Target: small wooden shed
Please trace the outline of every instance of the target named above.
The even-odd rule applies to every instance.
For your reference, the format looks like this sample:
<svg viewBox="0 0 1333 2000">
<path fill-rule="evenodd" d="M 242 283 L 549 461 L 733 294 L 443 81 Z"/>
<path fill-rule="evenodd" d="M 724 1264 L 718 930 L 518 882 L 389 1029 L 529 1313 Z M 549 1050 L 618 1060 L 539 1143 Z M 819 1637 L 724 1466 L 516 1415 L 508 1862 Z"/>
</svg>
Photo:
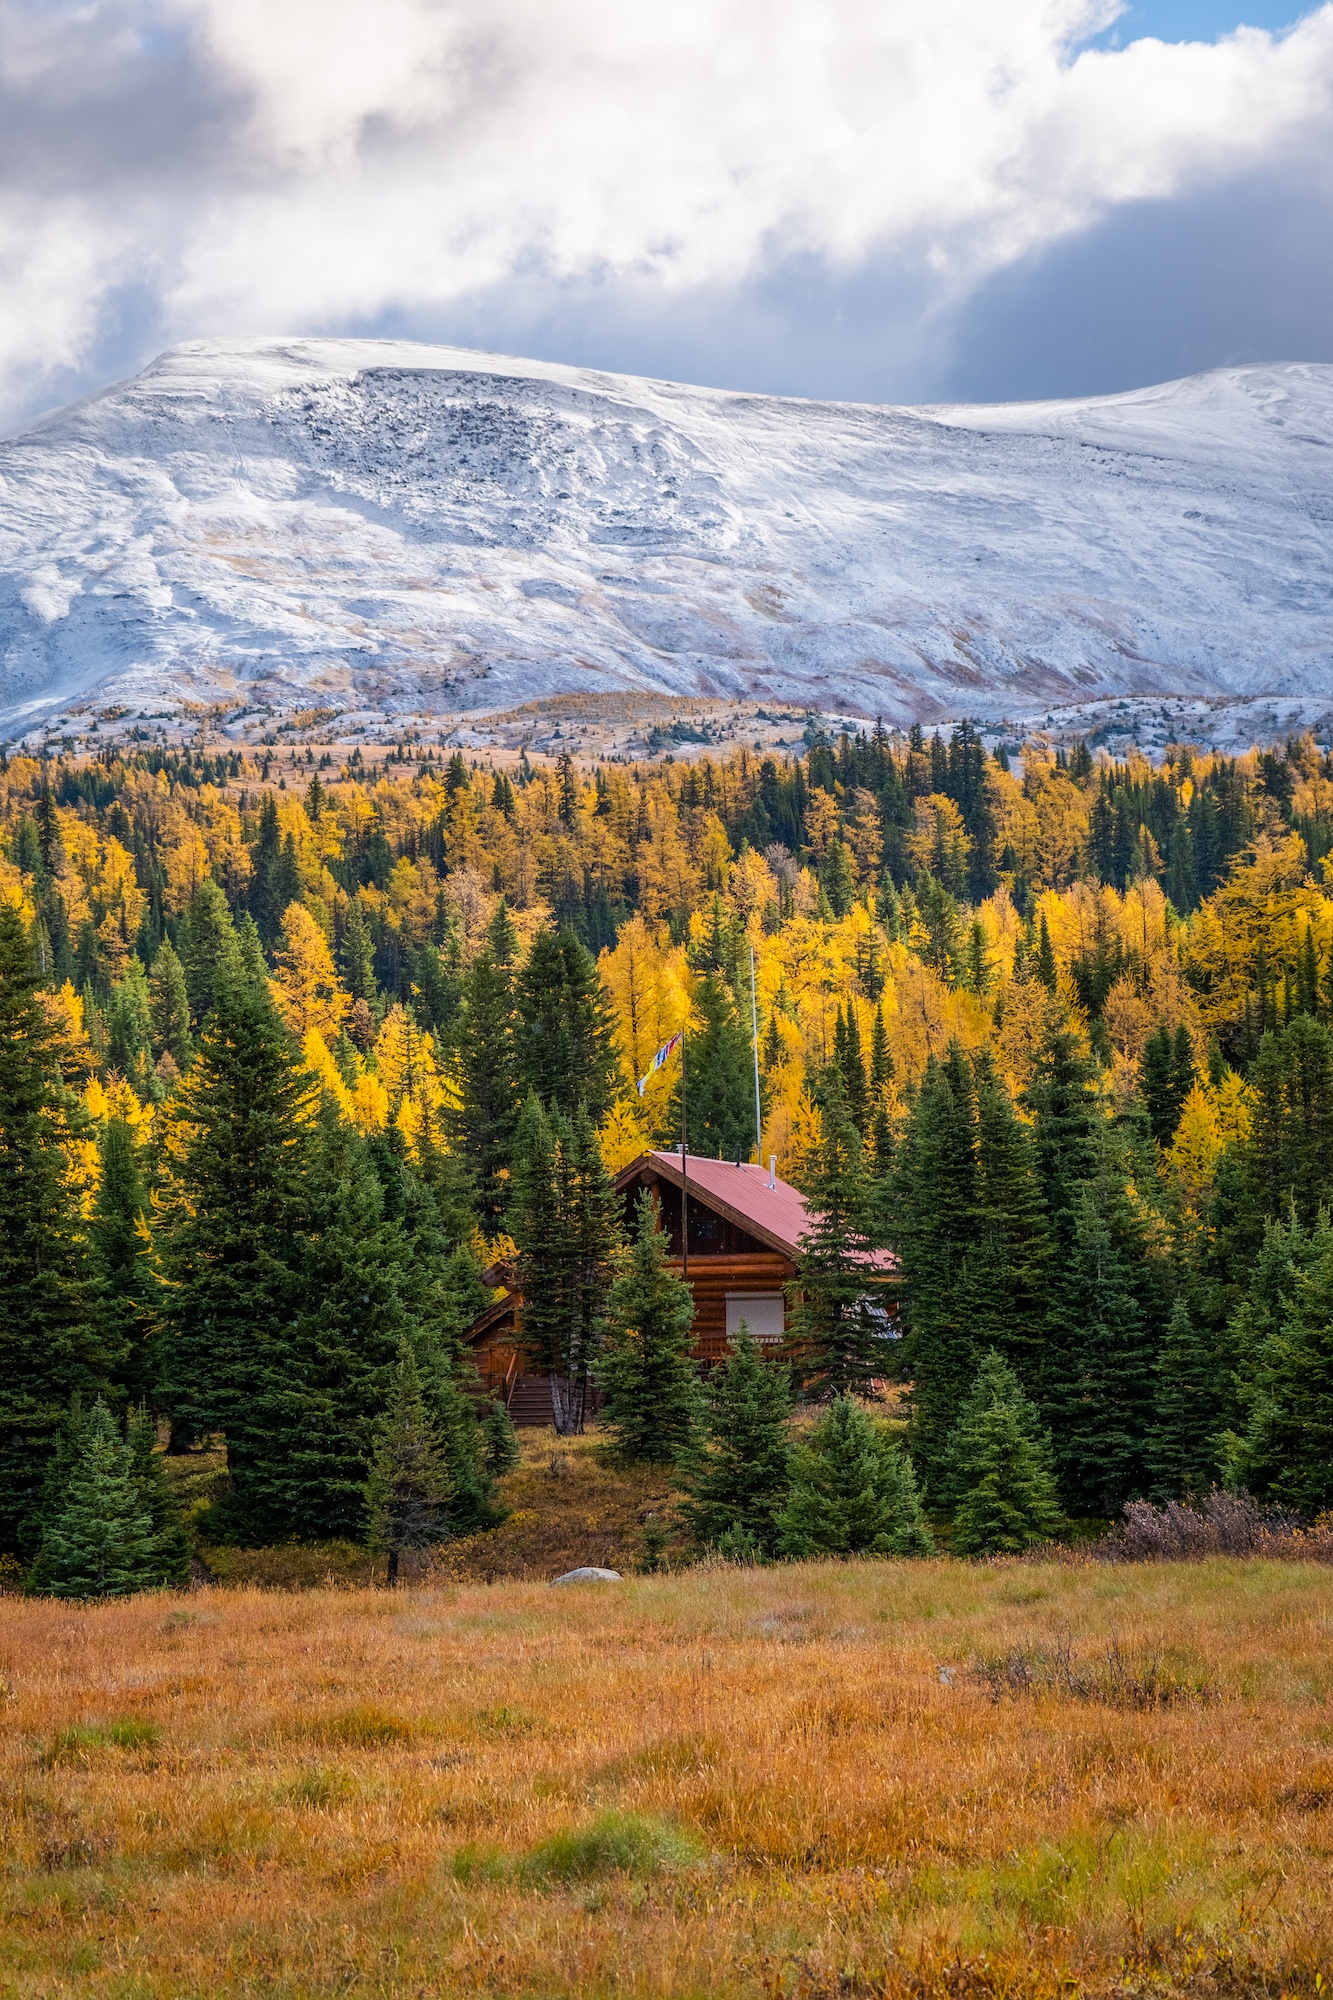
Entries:
<svg viewBox="0 0 1333 2000">
<path fill-rule="evenodd" d="M 789 1315 L 786 1287 L 796 1275 L 799 1240 L 806 1226 L 807 1205 L 800 1191 L 761 1167 L 656 1151 L 641 1155 L 618 1173 L 614 1183 L 624 1202 L 627 1233 L 633 1226 L 638 1197 L 648 1192 L 670 1246 L 670 1266 L 690 1284 L 695 1303 L 693 1353 L 706 1367 L 719 1359 L 744 1320 L 757 1342 L 775 1345 L 783 1339 Z M 547 1378 L 525 1373 L 522 1340 L 522 1299 L 512 1269 L 498 1267 L 487 1273 L 487 1281 L 502 1288 L 500 1296 L 478 1316 L 468 1334 L 485 1391 L 505 1402 L 516 1424 L 550 1424 L 553 1416 Z"/>
</svg>

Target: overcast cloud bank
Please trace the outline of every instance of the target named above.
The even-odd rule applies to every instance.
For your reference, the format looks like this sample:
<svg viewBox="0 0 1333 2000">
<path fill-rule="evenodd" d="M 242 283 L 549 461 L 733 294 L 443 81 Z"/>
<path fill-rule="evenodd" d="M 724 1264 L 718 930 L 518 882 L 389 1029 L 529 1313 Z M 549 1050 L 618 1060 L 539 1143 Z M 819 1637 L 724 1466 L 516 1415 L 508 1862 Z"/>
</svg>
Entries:
<svg viewBox="0 0 1333 2000">
<path fill-rule="evenodd" d="M 1252 180 L 1322 205 L 1330 196 L 1333 4 L 1281 36 L 1246 28 L 1215 43 L 1083 47 L 1119 10 L 1098 0 L 793 0 L 776 9 L 736 0 L 338 0 L 0 0 L 0 413 L 15 418 L 181 337 L 263 331 L 400 331 L 566 352 L 568 359 L 741 381 L 764 387 L 841 394 L 945 392 L 956 347 L 980 337 L 965 312 L 998 278 L 1136 205 L 1199 201 Z M 731 345 L 716 324 L 725 303 Z"/>
</svg>

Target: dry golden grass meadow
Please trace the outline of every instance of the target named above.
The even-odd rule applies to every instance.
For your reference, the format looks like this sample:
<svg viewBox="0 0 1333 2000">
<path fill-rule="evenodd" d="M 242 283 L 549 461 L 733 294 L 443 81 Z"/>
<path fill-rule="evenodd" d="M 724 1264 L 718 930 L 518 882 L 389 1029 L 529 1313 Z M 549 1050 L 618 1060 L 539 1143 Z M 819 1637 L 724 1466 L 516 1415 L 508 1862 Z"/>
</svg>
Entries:
<svg viewBox="0 0 1333 2000">
<path fill-rule="evenodd" d="M 352 1586 L 286 1592 L 234 1585 L 92 1607 L 0 1597 L 3 1843 L 0 1995 L 145 2000 L 150 1996 L 715 1996 L 1191 1994 L 1318 1995 L 1333 1973 L 1333 1569 L 1287 1563 L 1217 1561 L 1158 1566 L 967 1565 L 947 1562 L 697 1570 L 559 1590 L 533 1580 L 440 1580 L 396 1592 Z"/>
</svg>

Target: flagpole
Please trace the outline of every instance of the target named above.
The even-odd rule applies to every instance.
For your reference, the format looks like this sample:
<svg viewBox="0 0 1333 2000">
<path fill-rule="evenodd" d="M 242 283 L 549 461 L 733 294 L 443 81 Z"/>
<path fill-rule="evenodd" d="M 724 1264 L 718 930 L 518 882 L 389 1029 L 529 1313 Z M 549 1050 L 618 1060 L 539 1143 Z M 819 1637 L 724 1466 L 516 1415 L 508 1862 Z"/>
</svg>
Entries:
<svg viewBox="0 0 1333 2000">
<path fill-rule="evenodd" d="M 687 1121 L 687 1030 L 683 1028 L 681 1051 L 682 1058 L 681 1099 L 682 1122 L 681 1129 L 682 1190 L 682 1277 L 688 1280 L 688 1144 Z"/>
<path fill-rule="evenodd" d="M 754 951 L 752 944 L 749 949 L 752 1005 L 752 1046 L 754 1077 L 756 1130 L 756 1160 L 762 1170 L 763 1162 L 761 1097 L 757 1029 L 757 1012 Z"/>
</svg>

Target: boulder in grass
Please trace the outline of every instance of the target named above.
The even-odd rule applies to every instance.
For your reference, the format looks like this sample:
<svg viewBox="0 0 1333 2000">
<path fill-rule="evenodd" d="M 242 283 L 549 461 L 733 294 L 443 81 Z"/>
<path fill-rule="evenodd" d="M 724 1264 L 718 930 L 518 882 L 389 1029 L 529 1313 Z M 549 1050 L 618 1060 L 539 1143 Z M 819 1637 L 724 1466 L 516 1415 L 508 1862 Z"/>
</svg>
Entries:
<svg viewBox="0 0 1333 2000">
<path fill-rule="evenodd" d="M 620 1573 L 608 1568 L 587 1566 L 577 1568 L 553 1580 L 551 1586 L 583 1583 L 605 1583 L 624 1580 Z"/>
</svg>

